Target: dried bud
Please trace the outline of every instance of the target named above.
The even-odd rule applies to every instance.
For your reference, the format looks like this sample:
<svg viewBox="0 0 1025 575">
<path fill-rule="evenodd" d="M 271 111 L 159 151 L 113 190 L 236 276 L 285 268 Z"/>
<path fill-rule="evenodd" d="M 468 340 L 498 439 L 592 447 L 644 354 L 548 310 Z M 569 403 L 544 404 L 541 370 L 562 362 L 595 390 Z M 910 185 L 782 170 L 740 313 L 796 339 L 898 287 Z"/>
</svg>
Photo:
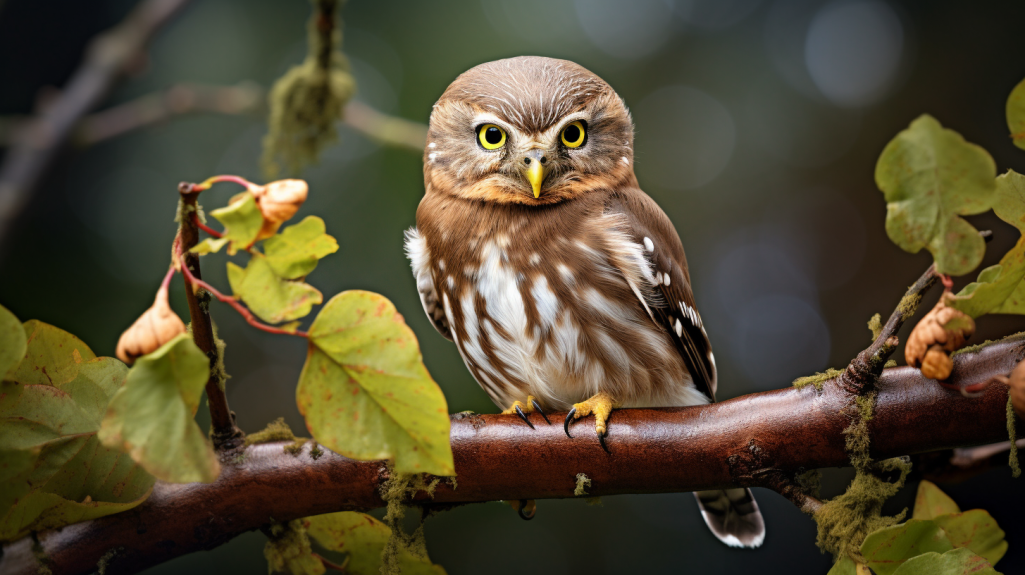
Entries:
<svg viewBox="0 0 1025 575">
<path fill-rule="evenodd" d="M 308 185 L 304 180 L 294 179 L 273 181 L 265 186 L 253 186 L 249 189 L 254 195 L 264 219 L 264 223 L 258 235 L 258 239 L 263 239 L 274 235 L 282 223 L 292 218 L 307 198 L 308 192 Z"/>
<path fill-rule="evenodd" d="M 1025 419 L 1025 361 L 1021 361 L 1012 372 L 1009 378 L 1009 392 L 1013 410 L 1019 418 Z"/>
<path fill-rule="evenodd" d="M 161 286 L 157 293 L 154 304 L 135 321 L 121 336 L 117 344 L 116 353 L 117 357 L 126 363 L 131 364 L 139 357 L 151 353 L 180 334 L 186 331 L 185 325 L 169 306 L 167 287 Z"/>
<path fill-rule="evenodd" d="M 974 319 L 949 305 L 952 294 L 945 292 L 938 303 L 915 327 L 908 339 L 905 351 L 906 364 L 916 367 L 921 367 L 923 375 L 932 379 L 943 380 L 949 377 L 953 364 L 949 354 L 960 348 L 975 331 Z"/>
</svg>

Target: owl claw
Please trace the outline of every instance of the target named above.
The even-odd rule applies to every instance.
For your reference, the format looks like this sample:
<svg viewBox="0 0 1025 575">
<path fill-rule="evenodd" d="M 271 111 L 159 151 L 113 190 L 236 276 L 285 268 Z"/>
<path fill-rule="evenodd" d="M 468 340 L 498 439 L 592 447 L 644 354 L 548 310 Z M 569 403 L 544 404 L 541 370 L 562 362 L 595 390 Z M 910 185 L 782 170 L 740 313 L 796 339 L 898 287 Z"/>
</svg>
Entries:
<svg viewBox="0 0 1025 575">
<path fill-rule="evenodd" d="M 599 433 L 597 435 L 600 444 L 603 449 L 606 453 L 611 454 L 610 450 L 606 443 L 605 438 L 607 434 Z"/>
<path fill-rule="evenodd" d="M 569 426 L 571 422 L 572 422 L 577 411 L 576 407 L 572 407 L 567 416 L 564 422 L 564 429 L 567 437 L 572 438 L 572 436 L 569 431 Z"/>
<path fill-rule="evenodd" d="M 534 409 L 536 411 L 542 416 L 546 423 L 550 425 L 551 423 L 548 417 L 536 399 L 533 399 L 531 396 L 530 402 Z"/>
<path fill-rule="evenodd" d="M 535 429 L 534 426 L 519 405 L 515 405 L 514 408 L 518 416 L 529 425 L 531 429 Z"/>
</svg>

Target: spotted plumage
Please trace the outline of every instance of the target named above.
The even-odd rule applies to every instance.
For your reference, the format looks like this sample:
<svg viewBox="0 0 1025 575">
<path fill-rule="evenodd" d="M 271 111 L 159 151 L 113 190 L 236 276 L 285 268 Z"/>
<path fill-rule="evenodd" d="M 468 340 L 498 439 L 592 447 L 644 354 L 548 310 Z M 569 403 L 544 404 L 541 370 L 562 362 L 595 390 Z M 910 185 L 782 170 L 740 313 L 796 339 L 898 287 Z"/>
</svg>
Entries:
<svg viewBox="0 0 1025 575">
<path fill-rule="evenodd" d="M 640 188 L 633 170 L 633 125 L 624 103 L 606 82 L 574 63 L 544 58 L 524 57 L 483 64 L 461 75 L 441 96 L 431 116 L 424 168 L 426 192 L 417 212 L 417 227 L 407 232 L 406 245 L 424 309 L 440 333 L 455 343 L 471 374 L 501 408 L 571 410 L 566 426 L 575 415 L 594 413 L 599 438 L 606 432 L 605 421 L 610 408 L 696 405 L 715 401 L 716 369 L 709 341 L 695 304 L 683 246 L 667 215 Z M 705 493 L 698 497 L 707 523 L 723 541 L 750 546 L 759 545 L 765 532 L 757 506 L 746 489 Z"/>
</svg>

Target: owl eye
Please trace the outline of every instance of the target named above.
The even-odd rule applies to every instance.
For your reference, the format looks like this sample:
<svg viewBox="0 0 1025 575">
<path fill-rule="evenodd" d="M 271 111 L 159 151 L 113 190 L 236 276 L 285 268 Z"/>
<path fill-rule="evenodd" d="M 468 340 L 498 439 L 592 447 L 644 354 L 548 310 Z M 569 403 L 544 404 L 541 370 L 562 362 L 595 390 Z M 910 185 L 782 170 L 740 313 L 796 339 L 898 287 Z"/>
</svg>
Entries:
<svg viewBox="0 0 1025 575">
<path fill-rule="evenodd" d="M 478 131 L 478 140 L 483 147 L 488 150 L 495 150 L 500 148 L 506 143 L 506 134 L 503 129 L 493 124 L 483 124 Z"/>
<path fill-rule="evenodd" d="M 586 131 L 582 121 L 574 121 L 565 127 L 561 133 L 561 140 L 564 145 L 569 148 L 577 148 L 583 145 L 586 138 Z"/>
</svg>

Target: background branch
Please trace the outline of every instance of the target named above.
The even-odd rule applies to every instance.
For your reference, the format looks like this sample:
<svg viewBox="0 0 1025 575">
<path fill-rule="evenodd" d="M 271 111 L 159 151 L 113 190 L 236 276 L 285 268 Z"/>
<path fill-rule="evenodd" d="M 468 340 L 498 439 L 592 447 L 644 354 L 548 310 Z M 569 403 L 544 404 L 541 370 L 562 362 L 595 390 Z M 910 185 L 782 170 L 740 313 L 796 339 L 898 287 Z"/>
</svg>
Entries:
<svg viewBox="0 0 1025 575">
<path fill-rule="evenodd" d="M 810 385 L 755 394 L 705 406 L 683 408 L 618 410 L 611 417 L 608 444 L 612 453 L 603 452 L 588 424 L 580 424 L 576 439 L 567 438 L 559 425 L 538 424 L 533 431 L 513 416 L 487 415 L 454 416 L 451 436 L 459 484 L 440 483 L 431 501 L 425 492 L 415 496 L 416 503 L 447 505 L 507 499 L 572 498 L 578 472 L 592 480 L 588 496 L 688 491 L 739 486 L 775 486 L 779 477 L 789 477 L 800 470 L 848 465 L 843 431 L 851 422 L 842 412 L 852 395 L 834 379 L 820 390 Z M 343 510 L 364 511 L 385 505 L 378 490 L 388 474 L 383 462 L 357 462 L 329 452 L 313 460 L 309 443 L 297 457 L 286 453 L 282 442 L 248 447 L 244 456 L 225 460 L 221 476 L 214 484 L 157 484 L 151 497 L 139 507 L 124 513 L 39 534 L 37 541 L 52 573 L 85 573 L 95 570 L 98 559 L 114 547 L 121 548 L 107 565 L 107 573 L 132 572 L 187 553 L 216 547 L 239 534 L 265 525 L 271 516 L 278 521 Z M 978 398 L 968 398 L 922 377 L 918 370 L 903 367 L 884 370 L 877 383 L 879 393 L 873 418 L 868 424 L 872 440 L 871 455 L 878 459 L 995 442 L 1006 438 L 1005 414 L 1007 386 L 993 384 Z M 1025 354 L 1025 335 L 957 355 L 951 381 L 964 387 L 1010 371 Z M 0 567 L 2 573 L 35 573 L 39 566 L 29 538 L 5 545 Z"/>
<path fill-rule="evenodd" d="M 39 114 L 15 131 L 11 148 L 7 151 L 0 169 L 0 248 L 13 220 L 21 210 L 35 186 L 56 157 L 83 116 L 99 104 L 120 77 L 133 68 L 151 38 L 176 13 L 187 4 L 189 0 L 144 0 L 135 7 L 121 23 L 96 37 L 89 45 L 82 65 L 77 69 L 60 95 L 48 103 Z"/>
</svg>

